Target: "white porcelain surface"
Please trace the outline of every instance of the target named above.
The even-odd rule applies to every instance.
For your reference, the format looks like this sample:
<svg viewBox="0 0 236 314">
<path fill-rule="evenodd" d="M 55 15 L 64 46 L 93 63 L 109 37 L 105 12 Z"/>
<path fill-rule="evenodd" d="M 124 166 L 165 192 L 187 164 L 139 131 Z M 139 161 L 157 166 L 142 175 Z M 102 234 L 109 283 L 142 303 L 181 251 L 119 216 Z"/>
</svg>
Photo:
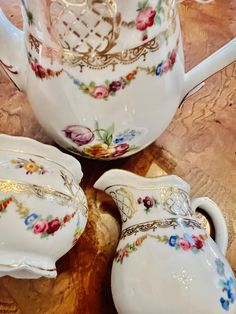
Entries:
<svg viewBox="0 0 236 314">
<path fill-rule="evenodd" d="M 124 0 L 107 0 L 102 2 L 89 0 L 77 1 L 52 0 L 48 1 L 34 0 L 22 0 L 22 9 L 24 20 L 24 32 L 20 32 L 8 22 L 1 12 L 0 17 L 0 59 L 2 67 L 19 88 L 26 92 L 38 120 L 50 136 L 59 144 L 69 150 L 86 157 L 98 159 L 114 159 L 131 155 L 151 143 L 163 132 L 170 122 L 178 106 L 186 94 L 207 77 L 235 60 L 236 50 L 236 39 L 185 75 L 183 53 L 179 21 L 174 0 L 150 0 L 146 1 Z"/>
<path fill-rule="evenodd" d="M 79 185 L 82 175 L 80 164 L 76 159 L 59 151 L 55 148 L 27 138 L 10 136 L 1 134 L 0 139 L 0 252 L 0 276 L 9 275 L 16 278 L 37 278 L 43 276 L 51 278 L 57 276 L 55 262 L 68 251 L 72 248 L 84 230 L 87 220 L 87 204 L 85 196 Z"/>
<path fill-rule="evenodd" d="M 190 189 L 187 183 L 175 176 L 167 176 L 151 179 L 143 178 L 125 171 L 117 170 L 109 170 L 95 184 L 95 188 L 103 190 L 114 199 L 119 209 L 122 220 L 121 236 L 113 263 L 111 284 L 114 302 L 119 314 L 168 314 L 172 313 L 179 314 L 211 314 L 236 313 L 236 283 L 234 275 L 224 255 L 226 251 L 228 238 L 226 225 L 222 213 L 215 203 L 206 197 L 190 200 L 189 195 Z M 216 243 L 208 236 L 198 221 L 194 213 L 198 206 L 204 209 L 212 218 L 216 232 Z"/>
</svg>

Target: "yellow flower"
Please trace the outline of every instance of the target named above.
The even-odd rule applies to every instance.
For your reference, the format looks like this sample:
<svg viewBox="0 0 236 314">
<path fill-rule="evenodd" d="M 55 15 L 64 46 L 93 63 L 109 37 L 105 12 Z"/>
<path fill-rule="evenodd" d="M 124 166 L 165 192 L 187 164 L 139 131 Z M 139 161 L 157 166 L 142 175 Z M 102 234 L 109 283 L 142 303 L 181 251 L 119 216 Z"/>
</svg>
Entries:
<svg viewBox="0 0 236 314">
<path fill-rule="evenodd" d="M 138 246 L 140 246 L 142 243 L 147 237 L 147 235 L 143 236 L 139 238 L 135 241 L 135 245 Z"/>
<path fill-rule="evenodd" d="M 23 218 L 27 217 L 28 216 L 30 211 L 29 210 L 29 209 L 24 207 L 20 207 L 17 211 L 18 212 L 20 217 Z"/>
<path fill-rule="evenodd" d="M 108 157 L 115 153 L 115 148 L 113 146 L 109 146 L 106 144 L 96 144 L 94 145 L 88 146 L 85 148 L 84 148 L 83 152 L 88 155 L 94 157 Z"/>
<path fill-rule="evenodd" d="M 37 172 L 39 170 L 39 166 L 35 163 L 31 161 L 25 161 L 24 164 L 24 168 L 28 171 L 26 172 L 32 173 Z"/>
</svg>

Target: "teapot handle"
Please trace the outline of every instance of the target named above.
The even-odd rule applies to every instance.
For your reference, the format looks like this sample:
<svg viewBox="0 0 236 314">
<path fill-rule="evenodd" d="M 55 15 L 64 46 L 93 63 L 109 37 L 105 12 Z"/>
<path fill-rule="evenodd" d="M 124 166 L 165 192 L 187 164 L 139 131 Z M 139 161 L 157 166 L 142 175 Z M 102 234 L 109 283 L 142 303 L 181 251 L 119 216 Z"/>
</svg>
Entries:
<svg viewBox="0 0 236 314">
<path fill-rule="evenodd" d="M 230 42 L 204 60 L 199 64 L 185 74 L 185 87 L 183 97 L 185 97 L 192 94 L 191 91 L 197 91 L 199 88 L 198 87 L 206 79 L 223 68 L 232 63 L 236 60 L 236 37 L 230 41 Z"/>
<path fill-rule="evenodd" d="M 24 32 L 15 27 L 6 17 L 0 7 L 0 48 L 1 46 L 0 53 L 0 70 L 2 69 L 4 72 L 13 82 L 20 90 L 25 90 L 26 82 L 27 57 L 24 40 Z"/>
<path fill-rule="evenodd" d="M 194 212 L 198 207 L 203 209 L 210 217 L 212 220 L 215 229 L 216 239 L 216 243 L 219 247 L 222 252 L 225 256 L 228 244 L 228 233 L 226 223 L 223 215 L 220 209 L 210 198 L 205 197 L 201 197 L 199 198 L 195 198 L 191 200 L 191 207 Z"/>
</svg>

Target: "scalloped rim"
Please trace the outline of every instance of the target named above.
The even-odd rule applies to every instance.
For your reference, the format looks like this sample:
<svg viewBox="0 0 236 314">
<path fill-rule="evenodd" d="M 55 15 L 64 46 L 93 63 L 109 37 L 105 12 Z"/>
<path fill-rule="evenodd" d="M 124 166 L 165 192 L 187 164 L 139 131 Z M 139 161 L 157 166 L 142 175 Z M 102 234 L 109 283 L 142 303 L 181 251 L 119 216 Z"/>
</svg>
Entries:
<svg viewBox="0 0 236 314">
<path fill-rule="evenodd" d="M 36 155 L 40 158 L 44 158 L 51 162 L 54 162 L 70 171 L 74 177 L 77 183 L 79 184 L 83 176 L 83 173 L 81 169 L 81 165 L 79 161 L 74 157 L 69 155 L 62 152 L 57 148 L 51 145 L 42 143 L 36 140 L 27 137 L 17 136 L 13 136 L 5 134 L 0 134 L 0 151 L 9 150 L 16 151 L 20 153 L 32 154 Z"/>
<path fill-rule="evenodd" d="M 181 178 L 175 175 L 166 175 L 154 177 L 148 178 L 150 177 L 144 177 L 123 169 L 110 169 L 100 176 L 100 177 L 94 184 L 94 188 L 105 191 L 109 187 L 113 186 L 126 184 L 127 185 L 142 189 L 143 188 L 149 188 L 158 186 L 159 184 L 162 185 L 173 186 L 179 188 L 183 190 L 189 194 L 190 192 L 190 187 L 188 183 Z M 114 184 L 111 183 L 114 182 Z"/>
</svg>

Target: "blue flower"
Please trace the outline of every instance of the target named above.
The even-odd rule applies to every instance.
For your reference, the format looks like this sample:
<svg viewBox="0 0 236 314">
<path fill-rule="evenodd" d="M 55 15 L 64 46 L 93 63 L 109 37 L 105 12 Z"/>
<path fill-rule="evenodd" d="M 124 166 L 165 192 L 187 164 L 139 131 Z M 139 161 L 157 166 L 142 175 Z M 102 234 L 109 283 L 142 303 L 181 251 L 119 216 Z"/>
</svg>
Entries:
<svg viewBox="0 0 236 314">
<path fill-rule="evenodd" d="M 169 245 L 173 247 L 175 247 L 178 239 L 180 237 L 176 236 L 171 236 L 169 239 Z"/>
<path fill-rule="evenodd" d="M 222 259 L 218 258 L 215 260 L 215 263 L 217 267 L 217 272 L 220 276 L 224 276 L 225 275 L 224 264 L 221 260 Z"/>
<path fill-rule="evenodd" d="M 113 141 L 115 144 L 119 144 L 124 143 L 128 141 L 130 141 L 137 135 L 137 131 L 133 129 L 128 129 L 124 130 L 125 131 L 119 133 Z"/>
<path fill-rule="evenodd" d="M 230 302 L 233 303 L 234 303 L 235 299 L 235 295 L 232 291 L 232 289 L 236 288 L 234 286 L 234 280 L 231 276 L 229 279 L 224 282 L 224 286 L 223 291 L 226 291 L 227 292 L 227 296 Z"/>
<path fill-rule="evenodd" d="M 156 70 L 156 75 L 159 76 L 163 73 L 162 72 L 163 60 L 161 63 L 157 65 Z"/>
<path fill-rule="evenodd" d="M 135 137 L 137 133 L 136 130 L 133 130 L 128 129 L 124 130 L 125 131 L 119 133 L 113 141 L 114 144 L 120 144 L 124 143 L 128 141 L 130 141 Z"/>
<path fill-rule="evenodd" d="M 80 85 L 80 81 L 79 80 L 74 78 L 73 81 L 74 84 L 76 85 Z"/>
<path fill-rule="evenodd" d="M 231 289 L 230 288 L 227 292 L 227 296 L 230 302 L 233 303 L 234 303 L 235 299 L 235 296 Z"/>
<path fill-rule="evenodd" d="M 229 301 L 224 299 L 222 296 L 220 299 L 220 302 L 224 310 L 228 311 L 229 309 Z"/>
<path fill-rule="evenodd" d="M 124 142 L 125 141 L 124 137 L 119 137 L 115 138 L 113 142 L 116 144 L 119 144 Z"/>
<path fill-rule="evenodd" d="M 25 225 L 31 225 L 37 220 L 38 216 L 38 215 L 34 213 L 32 214 L 27 217 L 26 218 L 24 221 Z"/>
<path fill-rule="evenodd" d="M 132 129 L 133 130 L 130 130 L 129 134 L 130 132 L 130 136 L 134 137 L 136 134 L 136 130 Z"/>
</svg>

